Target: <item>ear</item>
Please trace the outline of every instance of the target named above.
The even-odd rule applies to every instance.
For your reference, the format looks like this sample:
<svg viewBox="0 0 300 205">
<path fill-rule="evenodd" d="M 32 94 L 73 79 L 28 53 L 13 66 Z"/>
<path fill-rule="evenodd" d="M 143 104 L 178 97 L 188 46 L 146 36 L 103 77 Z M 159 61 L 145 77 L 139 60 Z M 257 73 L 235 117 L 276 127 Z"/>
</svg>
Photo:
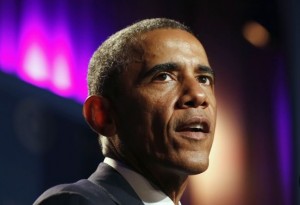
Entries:
<svg viewBox="0 0 300 205">
<path fill-rule="evenodd" d="M 100 96 L 93 95 L 88 97 L 84 103 L 83 110 L 83 114 L 86 120 L 92 129 L 96 132 L 107 137 L 112 136 L 116 134 L 116 129 L 114 121 L 112 117 L 111 108 L 109 101 L 105 98 L 101 96 Z"/>
</svg>

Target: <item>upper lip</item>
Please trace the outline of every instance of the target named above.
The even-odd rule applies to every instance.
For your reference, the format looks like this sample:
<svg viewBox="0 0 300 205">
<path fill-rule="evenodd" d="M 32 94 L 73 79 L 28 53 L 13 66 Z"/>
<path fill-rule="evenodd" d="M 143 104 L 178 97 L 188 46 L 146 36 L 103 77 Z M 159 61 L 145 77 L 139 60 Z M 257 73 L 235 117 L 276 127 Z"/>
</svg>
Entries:
<svg viewBox="0 0 300 205">
<path fill-rule="evenodd" d="M 193 118 L 189 118 L 178 123 L 178 124 L 175 131 L 180 132 L 188 131 L 191 132 L 198 132 L 209 133 L 210 131 L 210 123 L 208 119 L 204 117 L 191 117 Z"/>
</svg>

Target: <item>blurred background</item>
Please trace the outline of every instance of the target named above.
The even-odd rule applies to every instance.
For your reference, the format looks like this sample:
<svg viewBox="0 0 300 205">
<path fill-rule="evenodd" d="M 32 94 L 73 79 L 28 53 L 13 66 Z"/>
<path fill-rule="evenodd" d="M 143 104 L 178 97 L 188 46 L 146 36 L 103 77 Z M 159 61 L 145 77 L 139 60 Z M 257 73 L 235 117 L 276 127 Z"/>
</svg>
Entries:
<svg viewBox="0 0 300 205">
<path fill-rule="evenodd" d="M 89 176 L 96 168 L 103 157 L 97 144 L 96 134 L 89 129 L 81 114 L 82 104 L 87 95 L 86 76 L 88 61 L 94 51 L 109 35 L 126 26 L 144 18 L 166 17 L 181 21 L 193 29 L 206 48 L 210 62 L 217 75 L 216 90 L 219 111 L 215 141 L 212 149 L 210 167 L 204 174 L 192 177 L 190 185 L 182 200 L 183 205 L 285 205 L 300 204 L 300 159 L 299 155 L 300 119 L 300 69 L 300 0 L 229 0 L 225 1 L 207 0 L 67 0 L 0 0 L 0 158 L 0 205 L 20 205 L 31 204 L 46 189 L 56 184 L 72 182 Z"/>
</svg>

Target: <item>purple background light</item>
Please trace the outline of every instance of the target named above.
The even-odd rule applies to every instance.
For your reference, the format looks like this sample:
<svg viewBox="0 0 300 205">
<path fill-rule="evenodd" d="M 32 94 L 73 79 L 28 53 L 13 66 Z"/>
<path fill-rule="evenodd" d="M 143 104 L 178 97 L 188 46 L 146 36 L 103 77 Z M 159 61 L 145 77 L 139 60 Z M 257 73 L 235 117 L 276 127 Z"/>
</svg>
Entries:
<svg viewBox="0 0 300 205">
<path fill-rule="evenodd" d="M 9 73 L 13 73 L 13 72 L 17 67 L 17 57 L 16 53 L 18 44 L 16 43 L 18 42 L 16 16 L 14 12 L 12 12 L 16 10 L 16 7 L 13 1 L 5 1 L 8 3 L 2 3 L 0 7 L 0 69 L 5 72 Z"/>
<path fill-rule="evenodd" d="M 23 26 L 21 33 L 19 44 L 19 55 L 18 66 L 16 69 L 18 76 L 22 79 L 37 86 L 44 88 L 48 88 L 49 74 L 50 73 L 49 66 L 50 68 L 48 61 L 47 48 L 49 48 L 50 44 L 48 41 L 47 33 L 43 25 L 40 21 L 40 17 L 35 17 L 37 18 L 31 17 L 33 18 L 25 18 Z"/>
<path fill-rule="evenodd" d="M 282 191 L 283 191 L 284 204 L 292 204 L 292 198 L 293 190 L 291 185 L 292 183 L 291 177 L 293 173 L 292 172 L 293 153 L 292 140 L 292 122 L 291 109 L 290 111 L 291 104 L 289 100 L 290 98 L 287 87 L 285 79 L 285 75 L 283 71 L 285 67 L 281 61 L 277 62 L 278 66 L 278 73 L 274 87 L 276 87 L 275 92 L 274 108 L 275 118 L 275 124 L 277 136 L 277 140 L 278 160 L 281 178 Z"/>
<path fill-rule="evenodd" d="M 91 4 L 85 4 L 79 12 L 75 6 L 70 7 L 71 1 L 58 1 L 46 2 L 35 0 L 27 1 L 23 2 L 19 1 L 1 1 L 0 32 L 0 69 L 4 72 L 16 75 L 21 79 L 29 83 L 53 92 L 58 95 L 74 99 L 79 102 L 83 102 L 87 95 L 86 77 L 86 73 L 89 60 L 93 52 L 101 42 L 107 37 L 106 33 L 110 33 L 110 28 L 107 24 L 109 20 L 102 20 L 103 22 L 96 22 L 100 25 L 105 24 L 105 27 L 97 27 L 91 31 L 91 21 L 93 13 L 89 11 Z M 76 21 L 76 25 L 72 25 L 70 18 Z M 94 36 L 97 36 L 97 40 L 92 41 Z M 108 10 L 101 13 L 105 16 Z"/>
</svg>

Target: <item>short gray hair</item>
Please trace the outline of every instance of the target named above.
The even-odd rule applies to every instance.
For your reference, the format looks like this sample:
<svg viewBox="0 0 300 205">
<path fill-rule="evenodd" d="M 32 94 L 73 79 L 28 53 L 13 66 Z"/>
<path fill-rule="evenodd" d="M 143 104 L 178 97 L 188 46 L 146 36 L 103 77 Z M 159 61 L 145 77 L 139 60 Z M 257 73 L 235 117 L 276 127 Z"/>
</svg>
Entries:
<svg viewBox="0 0 300 205">
<path fill-rule="evenodd" d="M 90 61 L 88 71 L 88 83 L 89 95 L 101 95 L 107 97 L 109 96 L 118 89 L 118 78 L 121 71 L 130 63 L 138 57 L 136 56 L 142 52 L 139 46 L 138 47 L 140 35 L 147 32 L 158 29 L 177 29 L 184 30 L 190 33 L 193 33 L 188 27 L 174 20 L 163 18 L 155 18 L 153 19 L 146 19 L 138 22 L 132 25 L 121 30 L 108 38 L 94 53 Z"/>
</svg>

